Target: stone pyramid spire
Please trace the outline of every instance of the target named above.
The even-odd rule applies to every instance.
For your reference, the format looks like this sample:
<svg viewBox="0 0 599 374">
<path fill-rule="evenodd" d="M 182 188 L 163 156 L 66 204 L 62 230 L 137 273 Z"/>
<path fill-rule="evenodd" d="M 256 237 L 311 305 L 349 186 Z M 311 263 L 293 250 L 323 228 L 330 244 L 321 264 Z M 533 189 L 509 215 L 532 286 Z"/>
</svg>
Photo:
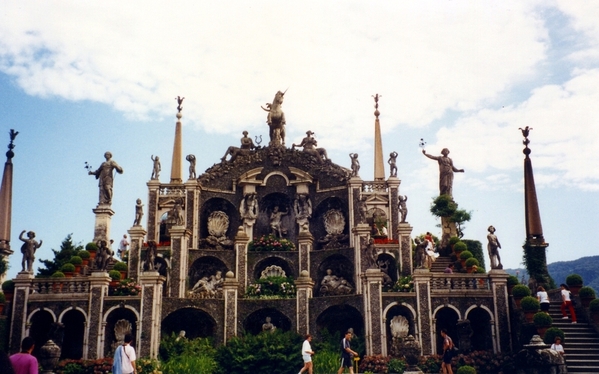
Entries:
<svg viewBox="0 0 599 374">
<path fill-rule="evenodd" d="M 380 113 L 378 109 L 378 101 L 381 95 L 377 94 L 373 96 L 375 103 L 375 132 L 374 163 L 374 180 L 385 180 L 385 171 L 383 157 L 382 140 L 380 126 L 379 117 Z"/>
<path fill-rule="evenodd" d="M 15 147 L 13 142 L 18 133 L 11 129 L 10 132 L 10 142 L 8 146 L 9 150 L 6 152 L 7 160 L 5 163 L 2 180 L 0 187 L 0 255 L 5 255 L 7 256 L 13 253 L 10 247 L 11 227 L 12 199 L 12 190 L 13 168 L 12 159 L 15 153 L 11 150 Z"/>
<path fill-rule="evenodd" d="M 528 138 L 529 131 L 533 129 L 527 126 L 525 129 L 520 129 L 522 132 L 525 139 L 522 143 L 526 146 L 523 152 L 525 155 L 524 163 L 525 203 L 526 240 L 527 244 L 547 244 L 544 240 L 541 220 L 537 197 L 531 160 L 529 156 L 531 151 L 528 145 L 530 142 Z"/>
<path fill-rule="evenodd" d="M 175 131 L 175 135 L 173 151 L 171 173 L 170 183 L 182 183 L 183 179 L 182 178 L 182 126 L 181 122 L 182 114 L 181 115 L 183 98 L 179 96 L 175 99 L 178 101 L 178 112 L 176 115 L 177 119 Z"/>
</svg>

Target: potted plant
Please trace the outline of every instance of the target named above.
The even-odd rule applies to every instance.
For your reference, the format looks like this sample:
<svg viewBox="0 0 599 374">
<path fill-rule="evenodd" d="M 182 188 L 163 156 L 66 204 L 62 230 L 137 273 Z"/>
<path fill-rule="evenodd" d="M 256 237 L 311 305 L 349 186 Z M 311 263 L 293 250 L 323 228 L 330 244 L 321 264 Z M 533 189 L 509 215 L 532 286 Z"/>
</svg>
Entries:
<svg viewBox="0 0 599 374">
<path fill-rule="evenodd" d="M 472 257 L 474 257 L 473 256 L 471 252 L 467 250 L 463 250 L 460 254 L 459 257 L 462 267 L 465 268 L 465 264 L 466 260 Z"/>
<path fill-rule="evenodd" d="M 543 339 L 546 344 L 553 344 L 556 336 L 559 336 L 563 344 L 565 338 L 565 334 L 564 334 L 563 330 L 560 329 L 556 327 L 550 327 L 545 333 L 545 334 Z"/>
<path fill-rule="evenodd" d="M 540 304 L 536 297 L 530 296 L 525 296 L 521 301 L 520 305 L 525 315 L 527 323 L 533 322 L 533 318 L 535 314 L 539 311 Z"/>
<path fill-rule="evenodd" d="M 82 250 L 77 253 L 77 254 L 82 260 L 82 264 L 83 266 L 87 266 L 89 262 L 90 256 L 91 256 L 89 251 L 86 250 Z"/>
<path fill-rule="evenodd" d="M 566 277 L 566 283 L 568 286 L 570 291 L 574 296 L 578 295 L 579 290 L 581 289 L 583 284 L 583 280 L 581 276 L 577 274 L 571 274 Z"/>
<path fill-rule="evenodd" d="M 6 301 L 6 297 L 5 297 L 4 293 L 0 292 L 0 315 L 4 314 L 3 313 L 4 307 Z"/>
<path fill-rule="evenodd" d="M 508 295 L 509 294 L 511 294 L 514 287 L 515 286 L 519 284 L 519 281 L 517 277 L 512 275 L 510 275 L 507 280 Z"/>
<path fill-rule="evenodd" d="M 465 261 L 465 263 L 468 273 L 472 273 L 473 271 L 473 267 L 476 267 L 478 271 L 479 264 L 480 265 L 478 260 L 472 256 Z"/>
<path fill-rule="evenodd" d="M 109 275 L 111 279 L 110 286 L 112 287 L 116 287 L 121 278 L 121 274 L 118 270 L 114 270 L 109 271 L 108 275 Z"/>
<path fill-rule="evenodd" d="M 2 283 L 2 290 L 4 294 L 6 299 L 10 302 L 12 301 L 14 293 L 15 285 L 13 280 L 6 280 L 6 281 Z"/>
<path fill-rule="evenodd" d="M 595 299 L 590 302 L 589 306 L 589 310 L 592 318 L 595 324 L 599 324 L 599 299 Z"/>
<path fill-rule="evenodd" d="M 595 292 L 592 287 L 584 286 L 579 291 L 579 296 L 581 299 L 582 306 L 586 308 L 589 307 L 590 302 L 596 298 L 596 296 Z"/>
<path fill-rule="evenodd" d="M 75 265 L 74 265 L 71 263 L 64 263 L 66 264 L 62 265 L 61 270 L 64 274 L 64 276 L 69 278 L 73 276 L 73 274 L 75 271 Z"/>
<path fill-rule="evenodd" d="M 477 374 L 476 369 L 473 367 L 468 365 L 464 365 L 457 369 L 457 370 L 456 374 Z"/>
<path fill-rule="evenodd" d="M 520 303 L 522 299 L 523 298 L 531 295 L 531 291 L 530 290 L 527 286 L 520 284 L 519 284 L 515 286 L 514 287 L 512 291 L 512 295 L 515 301 L 518 308 L 520 308 Z"/>
<path fill-rule="evenodd" d="M 54 292 L 59 292 L 62 288 L 62 283 L 61 278 L 65 278 L 65 274 L 61 271 L 55 271 L 51 276 L 54 280 L 52 287 Z"/>
<path fill-rule="evenodd" d="M 543 337 L 546 332 L 551 326 L 553 322 L 552 317 L 548 314 L 544 312 L 537 312 L 533 317 L 533 322 L 535 326 L 540 337 Z"/>
<path fill-rule="evenodd" d="M 458 241 L 453 245 L 453 249 L 457 257 L 459 258 L 459 257 L 462 252 L 467 250 L 467 245 L 464 243 L 460 241 Z"/>
<path fill-rule="evenodd" d="M 127 269 L 127 264 L 124 262 L 120 262 L 120 261 L 115 263 L 113 269 L 119 271 L 121 274 L 121 279 L 125 279 L 127 273 L 128 267 Z"/>
<path fill-rule="evenodd" d="M 90 243 L 86 244 L 85 249 L 86 250 L 90 253 L 90 260 L 92 260 L 95 258 L 98 248 L 97 244 L 93 242 L 88 242 Z"/>
<path fill-rule="evenodd" d="M 81 271 L 81 266 L 83 261 L 81 257 L 77 255 L 73 255 L 69 261 L 69 262 L 75 266 L 75 273 L 79 274 Z"/>
</svg>

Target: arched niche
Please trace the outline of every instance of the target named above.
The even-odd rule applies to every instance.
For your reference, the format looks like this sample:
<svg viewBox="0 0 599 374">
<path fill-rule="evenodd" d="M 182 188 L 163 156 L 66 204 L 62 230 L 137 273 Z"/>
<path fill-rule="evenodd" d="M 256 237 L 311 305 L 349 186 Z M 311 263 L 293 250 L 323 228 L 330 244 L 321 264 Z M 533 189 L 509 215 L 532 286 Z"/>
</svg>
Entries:
<svg viewBox="0 0 599 374">
<path fill-rule="evenodd" d="M 175 311 L 166 316 L 161 323 L 161 331 L 163 338 L 174 333 L 177 334 L 183 329 L 186 333 L 186 338 L 191 339 L 199 338 L 214 337 L 216 332 L 216 322 L 213 317 L 203 310 L 195 308 L 183 308 Z"/>
<path fill-rule="evenodd" d="M 470 322 L 470 326 L 475 333 L 470 337 L 471 349 L 474 350 L 493 350 L 493 341 L 491 324 L 491 317 L 488 311 L 480 307 L 476 307 L 468 312 L 467 318 Z"/>
<path fill-rule="evenodd" d="M 353 277 L 354 271 L 354 265 L 348 258 L 339 254 L 336 254 L 328 257 L 321 262 L 317 271 L 317 283 L 315 284 L 314 295 L 317 296 L 321 296 L 321 288 L 328 269 L 332 270 L 332 275 L 342 278 L 349 283 L 355 292 L 355 281 Z"/>
<path fill-rule="evenodd" d="M 452 339 L 455 345 L 459 348 L 458 334 L 457 323 L 459 319 L 458 314 L 455 309 L 448 307 L 443 307 L 436 312 L 434 317 L 436 321 L 435 329 L 436 345 L 437 354 L 443 354 L 443 339 L 440 334 L 442 329 L 446 329 L 448 334 Z"/>
<path fill-rule="evenodd" d="M 393 256 L 388 253 L 382 253 L 378 255 L 376 262 L 377 262 L 377 266 L 385 275 L 383 281 L 383 287 L 387 289 L 390 288 L 397 282 L 398 278 L 397 260 Z"/>
<path fill-rule="evenodd" d="M 295 279 L 296 275 L 292 267 L 287 260 L 276 256 L 272 256 L 265 259 L 261 261 L 255 266 L 253 274 L 255 280 L 259 279 L 263 270 L 264 270 L 269 266 L 275 265 L 280 267 L 285 273 L 287 277 L 291 277 Z"/>
<path fill-rule="evenodd" d="M 114 353 L 119 343 L 117 340 L 117 334 L 115 331 L 115 327 L 123 325 L 123 322 L 118 322 L 123 320 L 129 323 L 131 328 L 131 333 L 134 339 L 133 345 L 137 340 L 137 317 L 134 311 L 126 307 L 118 307 L 109 311 L 109 312 L 105 319 L 106 320 L 104 346 L 104 357 L 112 356 Z"/>
<path fill-rule="evenodd" d="M 31 326 L 29 330 L 29 335 L 34 339 L 35 343 L 34 349 L 32 353 L 34 356 L 39 357 L 40 348 L 51 338 L 50 335 L 52 327 L 56 325 L 54 323 L 55 321 L 54 316 L 49 311 L 44 309 L 40 309 L 35 312 L 30 318 Z"/>
<path fill-rule="evenodd" d="M 328 234 L 325 223 L 325 217 L 329 211 L 336 210 L 342 213 L 344 224 L 342 233 L 336 239 L 339 243 L 339 247 L 345 247 L 349 246 L 349 226 L 348 207 L 347 202 L 337 197 L 329 197 L 318 204 L 314 209 L 310 226 L 310 230 L 315 239 L 315 249 L 324 249 L 330 241 L 330 237 L 327 237 Z"/>
<path fill-rule="evenodd" d="M 358 345 L 360 340 L 363 344 L 364 336 L 364 319 L 360 312 L 352 306 L 345 304 L 341 304 L 332 306 L 324 310 L 316 319 L 317 329 L 317 333 L 320 339 L 332 336 L 338 336 L 340 342 L 345 333 L 351 328 L 356 336 L 358 341 L 352 340 L 352 349 L 358 351 Z"/>
<path fill-rule="evenodd" d="M 270 317 L 271 323 L 275 326 L 277 330 L 288 331 L 291 329 L 291 320 L 287 316 L 277 309 L 273 308 L 264 308 L 253 312 L 244 320 L 243 325 L 244 330 L 250 334 L 257 335 L 263 331 L 263 326 L 266 322 L 266 317 Z"/>
<path fill-rule="evenodd" d="M 259 200 L 259 209 L 254 232 L 256 237 L 272 234 L 271 221 L 275 207 L 277 207 L 279 212 L 283 213 L 280 218 L 281 222 L 282 236 L 290 241 L 295 242 L 296 238 L 296 227 L 295 218 L 293 210 L 292 199 L 287 194 L 279 192 L 273 192 L 267 194 Z M 283 177 L 276 175 L 269 177 L 269 181 L 278 179 Z M 280 235 L 276 234 L 274 235 L 278 237 Z"/>
<path fill-rule="evenodd" d="M 222 260 L 216 257 L 210 256 L 204 256 L 195 260 L 189 269 L 188 275 L 189 279 L 189 285 L 190 289 L 194 286 L 197 281 L 203 277 L 210 277 L 220 271 L 222 276 L 227 273 L 228 269 Z"/>
<path fill-rule="evenodd" d="M 85 324 L 86 322 L 84 314 L 79 310 L 75 309 L 71 309 L 63 314 L 61 320 L 64 326 L 62 347 L 61 354 L 61 359 L 72 359 L 76 360 L 83 358 L 83 348 L 85 329 Z"/>
<path fill-rule="evenodd" d="M 395 316 L 403 316 L 408 322 L 409 326 L 408 335 L 416 336 L 416 332 L 414 316 L 411 310 L 407 307 L 403 305 L 396 304 L 389 308 L 385 316 L 386 321 L 385 325 L 387 341 L 387 352 L 393 352 L 392 348 L 393 338 L 391 330 L 391 322 Z"/>
<path fill-rule="evenodd" d="M 228 239 L 232 240 L 237 232 L 238 227 L 242 224 L 238 209 L 234 204 L 227 200 L 222 198 L 211 198 L 204 202 L 200 210 L 200 238 L 205 239 L 210 236 L 208 228 L 208 217 L 214 212 L 219 211 L 223 212 L 227 215 L 229 223 L 225 235 Z"/>
</svg>

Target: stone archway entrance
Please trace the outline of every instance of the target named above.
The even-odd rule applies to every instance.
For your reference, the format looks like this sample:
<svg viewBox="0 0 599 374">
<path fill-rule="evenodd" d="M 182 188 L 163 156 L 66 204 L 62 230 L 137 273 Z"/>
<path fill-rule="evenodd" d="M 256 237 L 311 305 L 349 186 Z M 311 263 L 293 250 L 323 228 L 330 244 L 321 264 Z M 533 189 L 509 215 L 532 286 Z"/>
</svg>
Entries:
<svg viewBox="0 0 599 374">
<path fill-rule="evenodd" d="M 173 333 L 178 334 L 182 329 L 186 332 L 185 336 L 189 339 L 194 339 L 199 337 L 203 338 L 215 336 L 216 328 L 216 322 L 210 315 L 202 310 L 194 308 L 182 308 L 170 314 L 162 321 L 161 328 L 161 332 L 163 337 L 169 336 Z"/>
<path fill-rule="evenodd" d="M 272 325 L 278 330 L 283 331 L 289 331 L 291 328 L 291 321 L 285 314 L 274 308 L 264 308 L 251 313 L 244 321 L 243 325 L 245 330 L 251 334 L 256 335 L 263 331 L 263 327 L 266 322 L 266 318 L 269 317 Z"/>
<path fill-rule="evenodd" d="M 64 336 L 61 353 L 61 359 L 81 359 L 83 356 L 83 349 L 85 329 L 85 317 L 81 311 L 74 309 L 65 313 L 62 317 L 61 321 L 64 325 Z"/>
<path fill-rule="evenodd" d="M 459 317 L 457 313 L 454 309 L 448 307 L 444 307 L 438 311 L 435 315 L 436 323 L 435 330 L 436 350 L 437 354 L 443 354 L 443 340 L 440 334 L 441 329 L 446 329 L 449 335 L 452 339 L 455 345 L 459 347 L 459 342 L 458 335 L 457 324 Z"/>
</svg>

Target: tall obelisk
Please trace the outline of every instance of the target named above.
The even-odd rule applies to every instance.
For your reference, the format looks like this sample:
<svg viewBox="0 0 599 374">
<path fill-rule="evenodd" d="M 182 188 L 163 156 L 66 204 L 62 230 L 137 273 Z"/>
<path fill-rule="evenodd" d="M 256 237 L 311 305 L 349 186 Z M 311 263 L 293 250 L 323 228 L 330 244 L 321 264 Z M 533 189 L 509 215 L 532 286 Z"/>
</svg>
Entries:
<svg viewBox="0 0 599 374">
<path fill-rule="evenodd" d="M 173 151 L 171 173 L 170 183 L 183 183 L 182 176 L 182 126 L 181 122 L 182 114 L 181 115 L 183 98 L 179 96 L 175 99 L 178 101 L 178 112 L 176 115 L 177 119 L 175 131 L 175 135 Z"/>
<path fill-rule="evenodd" d="M 13 168 L 12 159 L 14 156 L 13 148 L 15 147 L 13 143 L 18 133 L 11 129 L 9 133 L 10 135 L 10 142 L 8 146 L 9 150 L 6 152 L 7 160 L 5 163 L 0 191 L 0 256 L 7 256 L 13 253 L 10 247 L 11 231 L 12 196 L 12 190 Z"/>
<path fill-rule="evenodd" d="M 377 94 L 373 96 L 375 103 L 375 133 L 374 164 L 374 181 L 380 181 L 385 180 L 385 171 L 383 157 L 382 140 L 379 117 L 380 113 L 378 109 L 378 101 L 381 95 Z"/>
</svg>

